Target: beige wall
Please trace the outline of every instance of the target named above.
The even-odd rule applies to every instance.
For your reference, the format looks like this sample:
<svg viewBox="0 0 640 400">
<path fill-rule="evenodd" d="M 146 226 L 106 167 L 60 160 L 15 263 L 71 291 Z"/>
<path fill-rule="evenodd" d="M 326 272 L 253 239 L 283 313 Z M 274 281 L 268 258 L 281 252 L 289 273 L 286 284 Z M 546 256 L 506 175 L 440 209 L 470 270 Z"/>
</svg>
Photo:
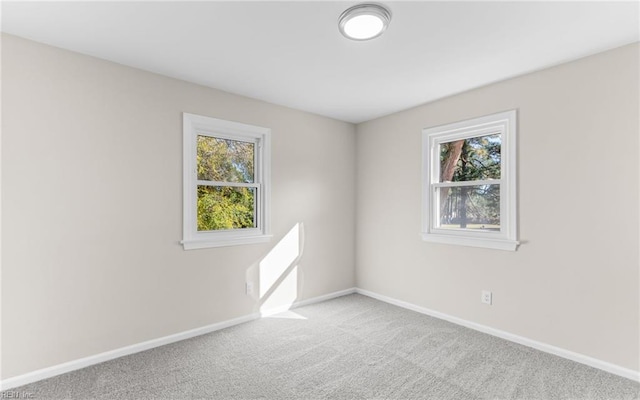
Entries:
<svg viewBox="0 0 640 400">
<path fill-rule="evenodd" d="M 2 379 L 49 366 L 255 312 L 261 303 L 244 294 L 245 275 L 255 276 L 255 266 L 293 226 L 300 222 L 304 225 L 304 252 L 298 266 L 297 299 L 306 299 L 354 286 L 355 127 L 346 123 L 210 89 L 9 36 L 2 35 Z M 272 128 L 272 215 L 274 239 L 269 244 L 186 251 L 179 244 L 182 233 L 182 111 Z"/>
<path fill-rule="evenodd" d="M 357 283 L 358 287 L 632 369 L 639 370 L 639 167 L 638 158 L 639 140 L 638 43 L 570 63 L 495 84 L 362 124 L 357 126 Z M 431 244 L 420 240 L 421 177 L 421 129 L 516 108 L 519 113 L 519 228 L 522 246 L 515 252 Z M 481 289 L 493 290 L 493 306 L 480 304 Z"/>
</svg>

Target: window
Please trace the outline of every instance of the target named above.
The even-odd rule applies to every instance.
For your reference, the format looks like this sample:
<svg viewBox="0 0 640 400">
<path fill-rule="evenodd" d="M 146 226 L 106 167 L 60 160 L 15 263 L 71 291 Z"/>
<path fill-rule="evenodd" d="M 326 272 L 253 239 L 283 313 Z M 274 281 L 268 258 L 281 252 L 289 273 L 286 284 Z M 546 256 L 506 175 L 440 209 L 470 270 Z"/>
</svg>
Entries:
<svg viewBox="0 0 640 400">
<path fill-rule="evenodd" d="M 423 220 L 422 236 L 424 241 L 508 250 L 517 249 L 516 178 L 516 110 L 505 112 L 447 125 L 423 129 Z"/>
<path fill-rule="evenodd" d="M 184 198 L 183 245 L 186 250 L 191 249 L 265 242 L 269 240 L 269 181 L 270 129 L 207 117 L 183 113 Z"/>
</svg>

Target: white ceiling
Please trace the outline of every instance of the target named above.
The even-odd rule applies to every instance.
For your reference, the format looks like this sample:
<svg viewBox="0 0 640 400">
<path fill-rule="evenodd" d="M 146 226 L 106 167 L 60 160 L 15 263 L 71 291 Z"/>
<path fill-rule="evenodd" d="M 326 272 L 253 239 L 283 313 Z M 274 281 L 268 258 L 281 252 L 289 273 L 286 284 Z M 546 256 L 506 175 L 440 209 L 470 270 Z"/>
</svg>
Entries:
<svg viewBox="0 0 640 400">
<path fill-rule="evenodd" d="M 348 41 L 338 32 L 337 19 L 341 12 L 356 2 L 94 2 L 4 2 L 2 6 L 2 31 L 34 40 L 180 79 L 354 123 L 361 122 L 467 90 L 640 40 L 639 2 L 585 2 L 385 2 L 393 14 L 390 26 L 380 38 L 365 42 Z"/>
</svg>

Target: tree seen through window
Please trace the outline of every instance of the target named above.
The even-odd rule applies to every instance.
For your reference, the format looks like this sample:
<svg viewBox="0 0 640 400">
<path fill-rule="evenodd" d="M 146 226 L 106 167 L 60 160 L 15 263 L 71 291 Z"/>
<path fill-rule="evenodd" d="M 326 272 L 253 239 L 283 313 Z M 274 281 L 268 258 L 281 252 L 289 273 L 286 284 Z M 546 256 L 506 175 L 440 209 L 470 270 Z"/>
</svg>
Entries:
<svg viewBox="0 0 640 400">
<path fill-rule="evenodd" d="M 206 231 L 251 228 L 256 227 L 256 193 L 258 189 L 254 182 L 255 143 L 200 135 L 197 138 L 197 231 Z"/>
<path fill-rule="evenodd" d="M 440 183 L 460 183 L 456 185 L 439 187 L 439 222 L 441 228 L 464 229 L 500 230 L 500 184 L 490 182 L 501 178 L 501 138 L 499 134 L 468 138 L 440 144 Z"/>
</svg>

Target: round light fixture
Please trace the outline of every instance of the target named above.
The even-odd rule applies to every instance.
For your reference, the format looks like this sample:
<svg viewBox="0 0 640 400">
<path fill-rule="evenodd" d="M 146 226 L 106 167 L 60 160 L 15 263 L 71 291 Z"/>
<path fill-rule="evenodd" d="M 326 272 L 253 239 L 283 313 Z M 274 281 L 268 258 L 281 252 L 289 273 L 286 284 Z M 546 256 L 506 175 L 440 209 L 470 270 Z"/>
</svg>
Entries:
<svg viewBox="0 0 640 400">
<path fill-rule="evenodd" d="M 338 19 L 340 32 L 349 39 L 361 41 L 372 39 L 381 35 L 385 30 L 390 22 L 391 16 L 390 12 L 382 5 L 370 4 L 361 4 L 351 7 L 343 12 Z"/>
</svg>

